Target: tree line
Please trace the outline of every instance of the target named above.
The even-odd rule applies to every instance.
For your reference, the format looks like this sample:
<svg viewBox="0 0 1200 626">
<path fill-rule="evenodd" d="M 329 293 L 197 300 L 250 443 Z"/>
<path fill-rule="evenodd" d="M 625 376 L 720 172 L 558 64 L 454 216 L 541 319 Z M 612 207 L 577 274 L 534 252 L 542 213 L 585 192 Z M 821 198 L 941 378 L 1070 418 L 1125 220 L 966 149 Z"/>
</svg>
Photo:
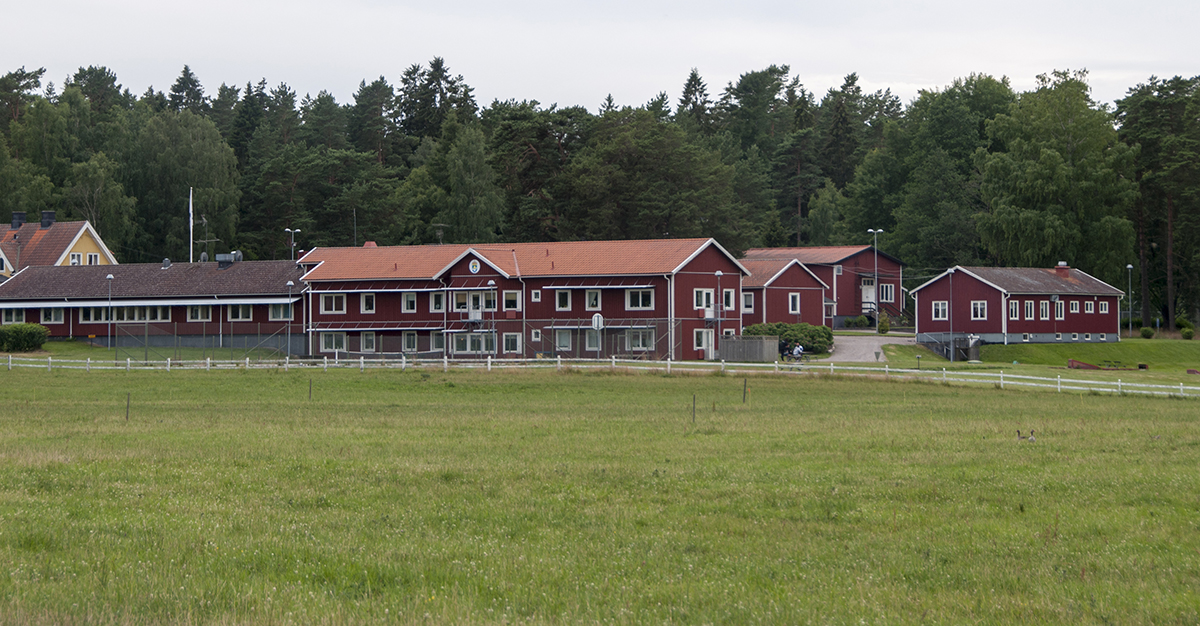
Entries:
<svg viewBox="0 0 1200 626">
<path fill-rule="evenodd" d="M 1200 316 L 1200 78 L 1147 79 L 1111 107 L 1092 100 L 1085 71 L 1057 71 L 1039 77 L 1033 90 L 1015 93 L 1007 79 L 977 73 L 903 103 L 888 90 L 864 92 L 855 73 L 817 98 L 786 65 L 750 71 L 713 93 L 695 69 L 686 78 L 676 103 L 663 92 L 642 106 L 617 105 L 610 96 L 595 109 L 511 100 L 480 106 L 467 82 L 438 58 L 408 67 L 397 80 L 362 81 L 351 103 L 340 103 L 327 92 L 300 97 L 286 84 L 221 85 L 211 96 L 187 65 L 167 92 L 150 89 L 135 97 L 108 67 L 82 67 L 60 86 L 43 82 L 45 70 L 18 69 L 0 77 L 0 217 L 55 209 L 61 219 L 89 219 L 123 262 L 188 258 L 188 189 L 195 194 L 196 254 L 241 249 L 248 259 L 289 258 L 291 237 L 283 229 L 299 229 L 298 247 L 435 243 L 691 237 L 711 235 L 736 254 L 749 247 L 873 243 L 869 229 L 880 230 L 879 248 L 905 261 L 915 281 L 955 264 L 1046 266 L 1062 261 L 1123 287 L 1133 265 L 1143 320 L 1160 317 L 1170 326 L 1178 313 Z"/>
</svg>

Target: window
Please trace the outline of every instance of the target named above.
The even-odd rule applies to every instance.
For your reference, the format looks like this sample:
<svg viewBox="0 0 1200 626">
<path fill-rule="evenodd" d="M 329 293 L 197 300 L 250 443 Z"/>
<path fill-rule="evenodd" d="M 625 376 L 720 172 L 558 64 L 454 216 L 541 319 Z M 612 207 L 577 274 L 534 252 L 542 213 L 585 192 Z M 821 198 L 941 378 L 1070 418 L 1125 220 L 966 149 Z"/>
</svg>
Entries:
<svg viewBox="0 0 1200 626">
<path fill-rule="evenodd" d="M 542 342 L 542 335 L 541 330 L 537 329 L 533 329 L 531 332 L 531 342 L 538 343 Z"/>
<path fill-rule="evenodd" d="M 754 313 L 754 296 L 752 292 L 743 292 L 742 297 L 743 302 L 742 307 L 744 313 Z"/>
<path fill-rule="evenodd" d="M 1091 341 L 1091 333 L 1085 333 L 1084 336 L 1084 340 L 1087 341 Z"/>
<path fill-rule="evenodd" d="M 834 268 L 834 275 L 842 275 L 843 273 L 843 266 L 841 265 L 835 265 Z"/>
<path fill-rule="evenodd" d="M 189 305 L 187 308 L 187 318 L 189 322 L 210 322 L 212 318 L 211 312 L 212 308 L 211 305 Z"/>
<path fill-rule="evenodd" d="M 1027 333 L 1022 335 L 1022 341 L 1025 342 L 1029 342 L 1031 337 L 1030 334 Z"/>
<path fill-rule="evenodd" d="M 713 307 L 714 297 L 714 289 L 694 289 L 694 310 L 706 309 L 710 309 Z"/>
<path fill-rule="evenodd" d="M 531 293 L 531 302 L 541 302 L 541 289 L 537 290 L 533 290 Z"/>
<path fill-rule="evenodd" d="M 654 329 L 632 329 L 627 332 L 626 338 L 627 350 L 632 351 L 645 351 L 652 350 L 654 346 Z"/>
<path fill-rule="evenodd" d="M 430 295 L 430 312 L 445 312 L 445 294 L 442 292 L 432 292 Z"/>
<path fill-rule="evenodd" d="M 442 331 L 432 331 L 430 335 L 431 351 L 444 351 L 445 347 L 445 337 Z"/>
<path fill-rule="evenodd" d="M 654 308 L 653 296 L 654 292 L 651 288 L 641 290 L 627 290 L 626 295 L 627 310 L 650 310 Z"/>
<path fill-rule="evenodd" d="M 112 319 L 111 309 L 104 307 L 92 307 L 90 308 L 84 308 L 80 309 L 79 316 L 81 323 L 96 322 L 106 322 Z"/>
<path fill-rule="evenodd" d="M 112 316 L 116 322 L 147 322 L 170 321 L 170 307 L 164 306 L 130 306 L 126 307 L 113 307 L 112 312 Z"/>
<path fill-rule="evenodd" d="M 321 313 L 326 314 L 342 314 L 346 313 L 345 302 L 345 294 L 321 294 Z"/>
<path fill-rule="evenodd" d="M 71 266 L 75 266 L 82 265 L 83 259 L 82 253 L 72 252 L 70 254 L 69 263 Z"/>
<path fill-rule="evenodd" d="M 694 332 L 694 348 L 698 350 L 708 349 L 711 342 L 712 331 L 707 329 L 696 329 Z"/>
<path fill-rule="evenodd" d="M 598 352 L 601 348 L 600 334 L 598 330 L 588 329 L 585 332 L 584 350 L 589 351 Z"/>
<path fill-rule="evenodd" d="M 87 265 L 94 266 L 99 264 L 99 253 L 87 253 Z"/>
<path fill-rule="evenodd" d="M 241 305 L 228 305 L 228 321 L 252 321 L 252 305 L 243 304 Z"/>
<path fill-rule="evenodd" d="M 269 307 L 269 321 L 291 321 L 293 318 L 293 305 L 290 303 L 284 303 L 280 304 L 271 304 Z"/>
<path fill-rule="evenodd" d="M 1061 341 L 1063 336 L 1063 334 L 1061 333 L 1056 333 L 1055 336 L 1055 340 L 1057 341 Z"/>
<path fill-rule="evenodd" d="M 364 314 L 372 314 L 376 312 L 376 301 L 375 294 L 371 293 L 360 294 L 360 312 Z M 407 298 L 405 303 L 406 307 L 404 311 L 409 312 L 407 308 Z M 416 294 L 403 294 L 406 296 Z M 415 298 L 413 303 L 415 308 Z"/>
<path fill-rule="evenodd" d="M 402 334 L 402 352 L 418 352 L 418 333 L 415 331 L 404 331 Z"/>
<path fill-rule="evenodd" d="M 41 311 L 41 324 L 59 324 L 63 323 L 63 308 L 43 308 Z"/>
<path fill-rule="evenodd" d="M 360 334 L 360 352 L 375 352 L 376 348 L 376 333 L 367 331 Z"/>
<path fill-rule="evenodd" d="M 1102 333 L 1100 334 L 1099 335 L 1099 340 L 1102 341 L 1106 341 L 1107 335 L 1106 333 Z"/>
<path fill-rule="evenodd" d="M 1050 319 L 1050 302 L 1045 300 L 1039 302 L 1039 312 L 1041 320 L 1046 320 Z"/>
<path fill-rule="evenodd" d="M 454 311 L 465 312 L 468 310 L 468 293 L 459 291 L 454 293 Z"/>
<path fill-rule="evenodd" d="M 503 308 L 507 311 L 512 310 L 519 311 L 522 307 L 521 291 L 503 291 Z"/>
<path fill-rule="evenodd" d="M 496 311 L 497 307 L 497 295 L 495 291 L 490 290 L 483 293 L 483 310 L 488 311 Z"/>
<path fill-rule="evenodd" d="M 25 319 L 25 313 L 24 309 L 3 309 L 3 317 L 2 324 L 11 324 L 24 323 Z"/>
<path fill-rule="evenodd" d="M 521 338 L 521 333 L 504 333 L 502 343 L 504 353 L 517 353 L 521 352 L 520 342 Z"/>
<path fill-rule="evenodd" d="M 732 337 L 736 336 L 736 328 L 723 328 L 722 331 L 722 335 L 728 337 Z"/>
<path fill-rule="evenodd" d="M 948 320 L 948 301 L 932 301 L 932 320 L 937 321 L 943 321 Z"/>
<path fill-rule="evenodd" d="M 569 351 L 571 348 L 571 330 L 560 329 L 555 331 L 555 349 L 562 351 Z"/>
<path fill-rule="evenodd" d="M 727 311 L 736 311 L 736 290 L 732 289 L 724 289 L 722 296 L 722 310 Z"/>
<path fill-rule="evenodd" d="M 568 290 L 556 290 L 556 310 L 561 311 L 571 311 L 571 292 Z"/>
<path fill-rule="evenodd" d="M 1070 302 L 1070 312 L 1073 314 L 1078 314 L 1080 311 L 1080 304 L 1078 300 L 1074 300 Z"/>
<path fill-rule="evenodd" d="M 1054 303 L 1055 315 L 1055 320 L 1061 320 L 1065 319 L 1065 306 L 1064 302 L 1060 300 Z"/>
<path fill-rule="evenodd" d="M 1034 301 L 1024 301 L 1025 308 L 1025 320 L 1034 320 Z"/>
<path fill-rule="evenodd" d="M 1017 301 L 1009 301 L 1009 320 L 1020 320 L 1020 303 Z"/>
<path fill-rule="evenodd" d="M 971 320 L 982 321 L 987 320 L 987 301 L 971 301 Z"/>
<path fill-rule="evenodd" d="M 402 313 L 417 313 L 417 294 L 414 292 L 406 292 L 402 294 Z M 374 312 L 374 305 L 372 301 L 372 307 L 370 311 L 364 311 L 364 313 L 370 312 Z"/>
<path fill-rule="evenodd" d="M 1109 301 L 1100 301 L 1099 304 L 1099 314 L 1109 314 Z"/>
<path fill-rule="evenodd" d="M 1080 338 L 1079 337 L 1078 333 L 1072 333 L 1071 338 L 1072 341 L 1076 341 Z"/>
<path fill-rule="evenodd" d="M 879 284 L 880 302 L 895 302 L 895 297 L 894 292 L 895 288 L 895 284 L 885 283 Z"/>
<path fill-rule="evenodd" d="M 1094 307 L 1095 303 L 1092 301 L 1084 301 L 1084 310 L 1085 314 L 1094 314 Z"/>
<path fill-rule="evenodd" d="M 453 340 L 454 353 L 472 353 L 479 354 L 495 352 L 495 334 L 491 333 L 459 333 L 454 335 Z"/>
<path fill-rule="evenodd" d="M 585 290 L 585 309 L 589 311 L 597 311 L 601 309 L 601 292 L 598 290 Z"/>
<path fill-rule="evenodd" d="M 325 332 L 320 333 L 321 341 L 321 351 L 326 352 L 345 351 L 345 342 L 346 334 L 335 332 Z"/>
<path fill-rule="evenodd" d="M 800 314 L 801 308 L 801 294 L 794 292 L 788 294 L 789 310 L 789 314 Z"/>
</svg>

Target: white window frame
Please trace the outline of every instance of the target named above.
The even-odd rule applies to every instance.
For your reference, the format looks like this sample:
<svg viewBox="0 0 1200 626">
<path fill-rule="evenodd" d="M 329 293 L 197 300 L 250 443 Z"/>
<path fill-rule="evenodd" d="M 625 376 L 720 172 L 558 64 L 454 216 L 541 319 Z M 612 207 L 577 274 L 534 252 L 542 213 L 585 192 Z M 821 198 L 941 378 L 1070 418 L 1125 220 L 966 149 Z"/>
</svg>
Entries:
<svg viewBox="0 0 1200 626">
<path fill-rule="evenodd" d="M 79 310 L 79 321 L 81 324 L 98 323 L 105 323 L 112 320 L 113 316 L 111 307 L 84 307 Z"/>
<path fill-rule="evenodd" d="M 294 318 L 294 307 L 293 303 L 278 303 L 269 305 L 268 310 L 268 317 L 269 321 L 292 321 Z M 286 309 L 286 314 L 285 311 L 284 306 Z"/>
<path fill-rule="evenodd" d="M 465 313 L 469 311 L 470 307 L 470 300 L 469 293 L 464 291 L 456 291 L 452 293 L 452 306 L 454 312 Z"/>
<path fill-rule="evenodd" d="M 346 332 L 321 332 L 319 339 L 319 352 L 346 352 Z"/>
<path fill-rule="evenodd" d="M 714 289 L 698 288 L 694 289 L 693 310 L 707 310 L 713 308 L 715 303 L 714 294 Z"/>
<path fill-rule="evenodd" d="M 483 307 L 483 311 L 488 312 L 496 312 L 498 304 L 497 293 L 494 289 L 489 289 L 489 290 L 482 292 Z"/>
<path fill-rule="evenodd" d="M 1078 341 L 1079 337 L 1078 333 L 1072 333 L 1071 338 L 1072 341 Z"/>
<path fill-rule="evenodd" d="M 1099 314 L 1109 314 L 1109 301 L 1100 301 L 1098 306 L 1098 310 Z"/>
<path fill-rule="evenodd" d="M 654 329 L 629 329 L 626 333 L 626 350 L 633 352 L 641 352 L 653 350 L 655 342 L 655 333 Z"/>
<path fill-rule="evenodd" d="M 1061 341 L 1063 337 L 1063 334 L 1059 332 L 1055 334 L 1055 340 L 1057 341 Z"/>
<path fill-rule="evenodd" d="M 948 301 L 932 301 L 931 316 L 931 321 L 946 321 L 949 319 L 948 312 Z"/>
<path fill-rule="evenodd" d="M 100 257 L 99 253 L 87 253 L 87 265 L 92 266 L 96 266 L 100 265 Z"/>
<path fill-rule="evenodd" d="M 533 343 L 540 343 L 542 340 L 542 333 L 540 329 L 532 329 L 531 332 L 530 341 Z"/>
<path fill-rule="evenodd" d="M 1107 340 L 1107 333 L 1100 333 L 1098 339 L 1103 342 Z"/>
<path fill-rule="evenodd" d="M 232 322 L 248 322 L 253 321 L 253 305 L 245 304 L 232 304 L 226 305 L 227 313 L 227 321 Z M 233 314 L 237 311 L 237 317 Z M 242 313 L 245 313 L 245 317 L 242 317 Z"/>
<path fill-rule="evenodd" d="M 584 351 L 595 352 L 599 352 L 601 349 L 601 344 L 600 331 L 593 329 L 586 329 L 584 335 Z"/>
<path fill-rule="evenodd" d="M 375 293 L 368 292 L 368 293 L 360 293 L 360 313 L 365 314 L 374 314 L 376 311 L 377 301 Z"/>
<path fill-rule="evenodd" d="M 418 312 L 418 298 L 416 292 L 403 292 L 401 296 L 401 314 L 414 314 Z"/>
<path fill-rule="evenodd" d="M 1044 321 L 1046 320 L 1050 320 L 1050 300 L 1043 300 L 1039 302 L 1039 319 Z"/>
<path fill-rule="evenodd" d="M 25 321 L 25 309 L 3 309 L 3 315 L 2 322 L 4 325 L 24 323 Z"/>
<path fill-rule="evenodd" d="M 737 311 L 736 293 L 736 289 L 722 289 L 722 306 L 724 311 Z"/>
<path fill-rule="evenodd" d="M 585 310 L 590 311 L 598 311 L 602 310 L 602 304 L 603 300 L 601 291 L 597 289 L 585 290 Z"/>
<path fill-rule="evenodd" d="M 507 290 L 502 292 L 502 303 L 504 311 L 522 311 L 522 292 L 518 290 Z M 513 306 L 509 307 L 509 300 L 510 296 L 513 300 Z"/>
<path fill-rule="evenodd" d="M 187 308 L 187 322 L 212 322 L 212 305 L 189 305 Z M 204 313 L 203 317 L 201 317 L 200 313 Z"/>
<path fill-rule="evenodd" d="M 1080 301 L 1076 300 L 1072 300 L 1070 303 L 1070 313 L 1075 314 L 1080 313 Z"/>
<path fill-rule="evenodd" d="M 801 311 L 801 293 L 797 292 L 788 292 L 788 298 L 789 314 L 799 315 Z"/>
<path fill-rule="evenodd" d="M 557 329 L 555 332 L 554 346 L 556 351 L 571 351 L 572 342 L 571 331 L 568 329 Z"/>
<path fill-rule="evenodd" d="M 83 265 L 83 254 L 78 252 L 72 252 L 69 256 L 69 265 L 74 266 Z"/>
<path fill-rule="evenodd" d="M 570 290 L 563 289 L 555 290 L 555 311 L 572 311 L 572 295 Z"/>
<path fill-rule="evenodd" d="M 880 302 L 894 303 L 895 299 L 895 285 L 891 283 L 880 283 L 878 286 Z"/>
<path fill-rule="evenodd" d="M 1054 311 L 1055 320 L 1065 320 L 1065 305 L 1064 301 L 1060 300 L 1055 302 Z"/>
<path fill-rule="evenodd" d="M 531 291 L 531 302 L 541 302 L 541 296 L 542 294 L 541 289 L 535 289 Z"/>
<path fill-rule="evenodd" d="M 408 353 L 419 352 L 419 336 L 417 331 L 403 331 L 401 335 L 402 342 L 401 347 L 403 352 Z"/>
<path fill-rule="evenodd" d="M 654 309 L 654 289 L 630 289 L 626 290 L 625 301 L 627 311 L 650 310 Z M 644 305 L 647 293 L 649 296 L 649 305 Z M 633 304 L 636 298 L 637 304 Z"/>
<path fill-rule="evenodd" d="M 439 292 L 431 292 L 429 300 L 429 311 L 433 313 L 440 313 L 445 312 L 446 297 L 444 292 L 437 291 Z"/>
<path fill-rule="evenodd" d="M 1025 315 L 1025 320 L 1030 321 L 1035 320 L 1034 312 L 1035 310 L 1035 302 L 1031 300 L 1024 301 Z"/>
<path fill-rule="evenodd" d="M 1029 342 L 1031 339 L 1031 335 L 1028 333 L 1026 333 L 1022 335 L 1022 341 L 1025 342 Z"/>
<path fill-rule="evenodd" d="M 742 309 L 743 313 L 750 314 L 754 312 L 754 293 L 751 291 L 742 291 Z"/>
<path fill-rule="evenodd" d="M 1091 333 L 1085 333 L 1084 336 L 1084 341 L 1091 341 Z"/>
<path fill-rule="evenodd" d="M 471 333 L 454 333 L 452 341 L 453 354 L 490 354 L 495 353 L 495 348 L 496 332 L 473 332 Z"/>
<path fill-rule="evenodd" d="M 521 353 L 521 343 L 522 333 L 502 333 L 502 348 L 504 353 Z M 512 341 L 511 348 L 510 347 L 510 341 Z"/>
<path fill-rule="evenodd" d="M 332 294 L 326 293 L 320 295 L 320 311 L 322 314 L 337 315 L 342 315 L 346 314 L 346 294 L 342 293 L 338 293 Z"/>
<path fill-rule="evenodd" d="M 430 350 L 437 352 L 445 352 L 445 334 L 441 331 L 431 331 L 430 336 Z"/>
<path fill-rule="evenodd" d="M 1016 300 L 1010 300 L 1008 304 L 1009 304 L 1009 320 L 1020 320 L 1020 302 Z"/>
<path fill-rule="evenodd" d="M 40 316 L 41 320 L 41 324 L 45 325 L 58 324 L 64 323 L 64 311 L 62 307 L 50 307 L 46 308 L 42 308 Z"/>
<path fill-rule="evenodd" d="M 981 301 L 971 301 L 971 321 L 987 321 L 987 303 L 986 299 Z"/>
<path fill-rule="evenodd" d="M 1084 314 L 1094 314 L 1095 310 L 1095 305 L 1094 301 L 1084 301 Z"/>
<path fill-rule="evenodd" d="M 376 351 L 376 333 L 373 331 L 365 331 L 360 333 L 360 351 L 365 353 L 370 352 L 372 353 Z"/>
</svg>

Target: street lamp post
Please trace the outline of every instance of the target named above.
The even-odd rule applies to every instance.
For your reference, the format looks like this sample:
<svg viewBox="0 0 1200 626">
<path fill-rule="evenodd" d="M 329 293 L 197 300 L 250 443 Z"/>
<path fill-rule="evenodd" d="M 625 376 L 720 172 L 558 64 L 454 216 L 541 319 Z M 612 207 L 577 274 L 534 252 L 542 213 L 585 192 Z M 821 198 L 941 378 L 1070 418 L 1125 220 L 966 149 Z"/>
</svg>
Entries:
<svg viewBox="0 0 1200 626">
<path fill-rule="evenodd" d="M 722 270 L 717 270 L 715 274 L 717 282 L 717 307 L 716 328 L 713 346 L 714 353 L 718 350 L 721 333 L 721 320 L 723 316 L 725 307 L 724 304 L 723 292 L 721 290 L 721 278 L 723 274 Z"/>
<path fill-rule="evenodd" d="M 1129 314 L 1128 317 L 1129 337 L 1133 338 L 1132 327 L 1132 293 L 1131 289 L 1132 283 L 1132 274 L 1133 264 L 1127 264 L 1128 278 L 1128 285 L 1127 296 L 1129 301 L 1128 304 L 1128 310 Z"/>
<path fill-rule="evenodd" d="M 112 292 L 112 284 L 113 276 L 111 273 L 106 276 L 106 280 L 108 285 L 108 299 L 107 322 L 107 332 L 106 330 L 108 350 L 112 348 L 112 339 L 111 335 L 112 319 L 112 308 L 111 304 Z"/>
<path fill-rule="evenodd" d="M 286 321 L 287 326 L 286 337 L 286 354 L 290 355 L 290 332 L 292 323 L 294 319 L 294 307 L 292 303 L 292 289 L 294 286 L 294 282 L 290 280 L 286 284 L 288 291 L 288 310 L 289 316 Z"/>
<path fill-rule="evenodd" d="M 879 327 L 880 293 L 881 289 L 878 278 L 878 235 L 884 232 L 883 229 L 868 229 L 867 232 L 873 234 L 874 238 L 874 244 L 873 248 L 874 252 L 874 296 L 875 320 L 876 332 L 878 333 Z"/>
<path fill-rule="evenodd" d="M 291 238 L 290 244 L 291 254 L 291 260 L 295 261 L 295 235 L 301 232 L 301 229 L 296 229 L 284 228 L 285 232 L 289 233 Z"/>
</svg>

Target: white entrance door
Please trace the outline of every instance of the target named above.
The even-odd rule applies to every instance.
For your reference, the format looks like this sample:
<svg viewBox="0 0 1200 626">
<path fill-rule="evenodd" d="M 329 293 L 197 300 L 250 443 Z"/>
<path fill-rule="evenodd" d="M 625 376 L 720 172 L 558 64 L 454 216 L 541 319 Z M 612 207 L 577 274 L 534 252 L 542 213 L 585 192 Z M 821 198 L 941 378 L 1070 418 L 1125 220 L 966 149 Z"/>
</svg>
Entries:
<svg viewBox="0 0 1200 626">
<path fill-rule="evenodd" d="M 470 307 L 469 314 L 469 320 L 483 320 L 483 293 L 479 292 L 471 292 L 469 296 Z"/>
<path fill-rule="evenodd" d="M 865 312 L 874 312 L 876 309 L 876 288 L 874 278 L 864 278 L 862 281 L 862 310 Z"/>
<path fill-rule="evenodd" d="M 702 359 L 708 360 L 712 360 L 716 358 L 714 347 L 714 329 L 696 329 L 694 332 L 694 348 L 701 352 Z"/>
</svg>

